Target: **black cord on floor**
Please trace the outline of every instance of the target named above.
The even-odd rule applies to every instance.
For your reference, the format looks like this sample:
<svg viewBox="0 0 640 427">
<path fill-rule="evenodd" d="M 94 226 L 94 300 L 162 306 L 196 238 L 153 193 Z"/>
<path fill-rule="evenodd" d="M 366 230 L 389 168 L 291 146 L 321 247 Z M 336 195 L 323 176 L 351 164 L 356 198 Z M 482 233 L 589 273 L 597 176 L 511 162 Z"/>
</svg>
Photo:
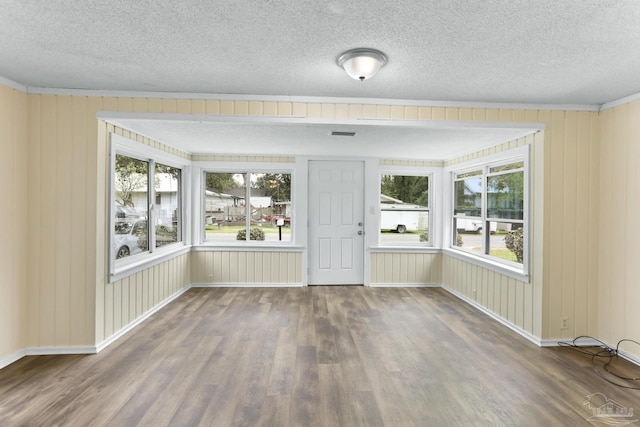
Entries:
<svg viewBox="0 0 640 427">
<path fill-rule="evenodd" d="M 558 342 L 559 347 L 566 347 L 583 354 L 591 356 L 592 367 L 596 374 L 608 382 L 619 387 L 636 390 L 640 390 L 640 385 L 635 385 L 623 384 L 606 377 L 604 373 L 600 371 L 596 365 L 595 360 L 601 358 L 606 359 L 603 368 L 607 373 L 621 380 L 631 382 L 636 381 L 640 381 L 640 377 L 627 377 L 617 373 L 612 369 L 611 364 L 613 359 L 619 357 L 620 344 L 624 342 L 630 342 L 640 346 L 640 342 L 629 339 L 623 339 L 618 342 L 615 348 L 610 347 L 602 341 L 596 338 L 588 336 L 579 336 L 568 342 Z M 580 344 L 580 340 L 589 340 L 591 343 L 587 344 Z M 599 351 L 592 351 L 587 348 L 598 347 Z M 594 340 L 598 345 L 591 344 Z"/>
</svg>

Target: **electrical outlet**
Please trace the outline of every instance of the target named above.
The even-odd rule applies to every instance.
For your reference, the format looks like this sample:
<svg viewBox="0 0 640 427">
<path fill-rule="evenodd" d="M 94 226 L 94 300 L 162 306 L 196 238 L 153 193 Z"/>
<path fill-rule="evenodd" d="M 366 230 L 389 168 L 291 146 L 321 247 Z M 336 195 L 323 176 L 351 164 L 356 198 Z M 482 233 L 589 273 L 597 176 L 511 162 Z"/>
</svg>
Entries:
<svg viewBox="0 0 640 427">
<path fill-rule="evenodd" d="M 563 316 L 560 320 L 560 329 L 563 330 L 567 329 L 569 328 L 568 323 L 569 320 L 567 316 Z"/>
<path fill-rule="evenodd" d="M 477 294 L 477 293 L 476 289 L 472 289 L 472 294 L 473 298 L 476 298 Z"/>
</svg>

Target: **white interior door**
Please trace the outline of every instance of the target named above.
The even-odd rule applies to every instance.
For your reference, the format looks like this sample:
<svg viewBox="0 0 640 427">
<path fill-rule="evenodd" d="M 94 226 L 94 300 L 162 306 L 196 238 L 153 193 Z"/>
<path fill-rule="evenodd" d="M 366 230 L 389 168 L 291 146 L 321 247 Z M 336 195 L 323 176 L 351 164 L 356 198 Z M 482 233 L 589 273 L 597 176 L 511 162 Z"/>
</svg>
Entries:
<svg viewBox="0 0 640 427">
<path fill-rule="evenodd" d="M 364 163 L 356 161 L 309 161 L 309 284 L 363 284 L 364 280 Z"/>
</svg>

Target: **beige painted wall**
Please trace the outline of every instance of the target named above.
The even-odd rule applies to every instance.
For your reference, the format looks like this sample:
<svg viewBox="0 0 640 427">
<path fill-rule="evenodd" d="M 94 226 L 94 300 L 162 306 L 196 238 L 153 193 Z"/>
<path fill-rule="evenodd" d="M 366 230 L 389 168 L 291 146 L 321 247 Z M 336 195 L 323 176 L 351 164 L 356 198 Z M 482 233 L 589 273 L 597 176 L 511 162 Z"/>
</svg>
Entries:
<svg viewBox="0 0 640 427">
<path fill-rule="evenodd" d="M 631 143 L 616 142 L 625 149 L 609 153 L 606 142 L 600 150 L 598 114 L 589 112 L 425 107 L 412 106 L 200 100 L 54 95 L 7 95 L 7 89 L 2 87 L 1 104 L 22 105 L 28 97 L 28 185 L 25 191 L 13 188 L 7 198 L 24 206 L 28 202 L 29 246 L 28 267 L 23 257 L 18 256 L 15 277 L 28 276 L 28 332 L 2 327 L 0 347 L 4 353 L 15 351 L 16 346 L 57 346 L 94 345 L 107 338 L 112 328 L 106 325 L 108 316 L 106 269 L 106 213 L 107 163 L 106 130 L 98 126 L 95 114 L 99 111 L 128 111 L 177 113 L 290 115 L 331 119 L 366 118 L 537 122 L 546 124 L 544 147 L 544 234 L 538 237 L 544 241 L 542 279 L 540 338 L 567 338 L 578 334 L 599 332 L 613 336 L 619 324 L 625 325 L 625 334 L 637 333 L 634 324 L 607 309 L 598 323 L 598 307 L 602 311 L 608 286 L 629 290 L 631 262 L 626 264 L 603 253 L 602 263 L 598 258 L 598 224 L 606 231 L 608 214 L 600 218 L 600 193 L 613 200 L 629 214 L 633 204 L 625 205 L 621 196 L 606 194 L 611 188 L 599 186 L 599 154 L 603 155 L 603 170 L 614 174 L 615 178 L 603 177 L 617 184 L 623 181 L 629 191 L 627 176 L 635 172 L 633 168 L 618 168 L 619 163 L 628 165 Z M 456 271 L 472 272 L 475 268 L 443 260 L 443 277 L 450 277 Z M 624 121 L 620 118 L 605 119 L 612 123 L 603 127 L 621 134 Z M 570 328 L 564 331 L 559 330 L 561 316 L 568 316 Z M 12 156 L 24 156 L 24 150 L 8 143 Z M 613 232 L 615 244 L 623 243 L 626 235 L 618 230 Z M 20 301 L 20 286 L 9 290 Z M 619 266 L 624 266 L 625 280 L 620 280 Z M 22 312 L 10 316 L 12 322 L 23 317 Z M 609 296 L 618 302 L 621 290 Z M 2 120 L 12 114 L 3 107 Z M 14 257 L 4 248 L 2 258 Z M 628 242 L 629 252 L 624 259 L 631 259 L 632 247 Z M 625 285 L 611 284 L 609 277 Z M 598 294 L 598 277 L 603 285 Z M 3 151 L 7 143 L 3 136 Z M 631 309 L 624 316 L 632 316 Z"/>
<path fill-rule="evenodd" d="M 615 344 L 622 339 L 640 340 L 640 245 L 640 196 L 640 99 L 601 113 L 600 139 L 601 143 L 599 152 L 601 167 L 599 185 L 599 217 L 594 218 L 600 229 L 599 262 L 598 281 L 600 286 L 596 295 L 598 310 L 598 317 L 591 320 L 598 325 L 594 332 L 608 343 Z M 622 344 L 621 349 L 640 358 L 640 347 L 631 343 Z"/>
<path fill-rule="evenodd" d="M 25 349 L 28 345 L 27 332 L 28 313 L 27 294 L 27 271 L 29 248 L 28 236 L 29 224 L 27 220 L 28 207 L 28 180 L 27 107 L 27 95 L 13 89 L 0 85 L 0 226 L 3 242 L 0 246 L 0 361 Z"/>
</svg>

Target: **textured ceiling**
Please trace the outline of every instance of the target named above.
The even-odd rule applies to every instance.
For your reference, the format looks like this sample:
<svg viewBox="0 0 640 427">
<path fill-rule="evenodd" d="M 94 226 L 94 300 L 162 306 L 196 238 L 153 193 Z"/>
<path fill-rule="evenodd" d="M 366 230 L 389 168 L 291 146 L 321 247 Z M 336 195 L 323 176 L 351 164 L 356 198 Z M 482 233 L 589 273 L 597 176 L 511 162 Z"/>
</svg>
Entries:
<svg viewBox="0 0 640 427">
<path fill-rule="evenodd" d="M 597 105 L 640 92 L 640 3 L 636 0 L 466 0 L 450 1 L 264 0 L 242 1 L 199 0 L 111 0 L 107 2 L 94 0 L 0 0 L 0 76 L 33 88 L 55 88 L 194 93 L 375 98 L 440 101 Z M 372 47 L 387 53 L 390 62 L 372 79 L 363 83 L 350 79 L 336 64 L 336 59 L 343 51 L 357 47 Z"/>
<path fill-rule="evenodd" d="M 257 0 L 235 1 L 205 0 L 81 0 L 0 0 L 0 76 L 26 86 L 31 92 L 66 89 L 130 92 L 201 94 L 205 96 L 221 94 L 261 97 L 329 97 L 445 103 L 501 103 L 570 106 L 590 108 L 640 92 L 640 1 L 636 0 L 395 0 Z M 169 120 L 129 120 L 120 123 L 137 132 L 192 153 L 362 155 L 395 158 L 445 159 L 522 135 L 523 129 L 486 128 L 482 129 L 391 127 L 352 126 L 359 134 L 351 140 L 327 138 L 333 127 L 325 124 L 273 126 L 209 123 Z M 389 58 L 387 65 L 373 78 L 364 82 L 355 81 L 336 65 L 336 58 L 345 51 L 359 46 L 381 49 Z"/>
</svg>

